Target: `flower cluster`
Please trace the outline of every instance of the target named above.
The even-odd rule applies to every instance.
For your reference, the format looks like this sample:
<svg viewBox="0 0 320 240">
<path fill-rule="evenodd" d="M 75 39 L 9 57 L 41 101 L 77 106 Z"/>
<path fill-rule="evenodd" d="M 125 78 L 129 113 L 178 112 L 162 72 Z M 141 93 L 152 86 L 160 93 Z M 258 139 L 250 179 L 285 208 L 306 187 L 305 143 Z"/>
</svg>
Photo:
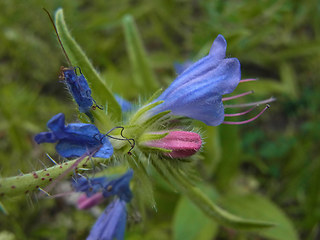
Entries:
<svg viewBox="0 0 320 240">
<path fill-rule="evenodd" d="M 252 121 L 261 115 L 267 108 L 263 110 L 253 118 L 240 122 L 224 121 L 225 117 L 237 117 L 251 112 L 254 108 L 249 109 L 243 112 L 230 114 L 225 114 L 225 108 L 233 106 L 224 106 L 223 102 L 247 95 L 251 92 L 229 97 L 222 96 L 232 93 L 239 83 L 248 81 L 252 79 L 241 80 L 240 61 L 236 58 L 226 58 L 227 42 L 221 34 L 214 41 L 208 55 L 193 63 L 189 62 L 179 67 L 177 71 L 179 75 L 162 94 L 142 108 L 129 120 L 127 127 L 129 136 L 138 139 L 139 154 L 154 152 L 162 158 L 171 158 L 176 159 L 187 158 L 197 153 L 201 149 L 202 143 L 201 135 L 192 131 L 186 131 L 189 127 L 180 122 L 178 128 L 169 126 L 168 122 L 179 119 L 171 116 L 181 116 L 201 121 L 210 126 L 216 126 L 222 124 L 242 124 Z M 78 209 L 87 209 L 103 202 L 107 198 L 114 196 L 114 200 L 110 203 L 94 225 L 87 239 L 124 239 L 127 212 L 126 205 L 133 199 L 129 184 L 134 172 L 130 170 L 125 174 L 117 178 L 104 177 L 88 178 L 77 176 L 73 183 L 75 191 L 83 193 L 78 200 Z M 87 156 L 103 158 L 109 158 L 116 153 L 123 146 L 109 141 L 108 137 L 117 140 L 126 140 L 132 145 L 131 139 L 123 137 L 123 126 L 120 134 L 121 138 L 101 133 L 95 125 L 82 123 L 73 123 L 65 125 L 65 116 L 61 112 L 49 120 L 47 126 L 51 131 L 43 132 L 35 136 L 35 140 L 38 144 L 43 143 L 57 143 L 56 150 L 64 158 Z M 88 115 L 93 123 L 93 117 L 89 112 L 94 102 L 91 96 L 91 90 L 85 78 L 80 71 L 80 75 L 76 75 L 76 68 L 62 68 L 62 76 L 71 94 L 78 105 L 79 111 Z M 114 95 L 124 113 L 132 110 L 132 104 L 116 95 Z M 264 101 L 240 105 L 236 107 L 254 106 L 274 100 L 269 99 Z"/>
<path fill-rule="evenodd" d="M 87 209 L 101 203 L 106 198 L 113 196 L 117 198 L 110 203 L 96 222 L 91 230 L 87 239 L 92 240 L 100 239 L 103 240 L 111 240 L 115 239 L 120 240 L 124 238 L 127 214 L 126 209 L 126 203 L 130 202 L 132 198 L 132 193 L 129 186 L 130 181 L 133 175 L 133 170 L 128 170 L 125 174 L 120 177 L 110 180 L 106 177 L 94 178 L 87 179 L 83 177 L 74 180 L 73 185 L 74 189 L 78 192 L 83 192 L 84 194 L 78 199 L 78 209 Z"/>
</svg>

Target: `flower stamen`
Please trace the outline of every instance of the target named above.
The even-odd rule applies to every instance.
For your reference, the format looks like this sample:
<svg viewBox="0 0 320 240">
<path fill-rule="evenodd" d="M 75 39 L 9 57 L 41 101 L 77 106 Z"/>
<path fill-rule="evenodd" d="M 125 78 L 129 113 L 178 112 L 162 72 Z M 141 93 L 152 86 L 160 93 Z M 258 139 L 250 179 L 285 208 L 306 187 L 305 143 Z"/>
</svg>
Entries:
<svg viewBox="0 0 320 240">
<path fill-rule="evenodd" d="M 239 83 L 248 82 L 252 81 L 256 81 L 258 79 L 243 79 L 242 81 L 241 79 Z"/>
<path fill-rule="evenodd" d="M 269 108 L 270 108 L 270 106 L 268 103 L 267 106 L 258 114 L 254 117 L 250 119 L 243 121 L 234 122 L 228 121 L 224 121 L 223 124 L 236 125 L 240 125 L 245 124 L 251 122 L 255 120 L 259 117 Z"/>
<path fill-rule="evenodd" d="M 240 104 L 238 104 L 224 105 L 225 110 L 227 108 L 237 108 L 248 107 L 258 105 L 267 104 L 271 102 L 276 101 L 276 98 L 273 97 L 260 101 L 248 103 Z"/>
<path fill-rule="evenodd" d="M 257 107 L 259 106 L 257 105 L 245 111 L 239 113 L 229 114 L 224 114 L 225 117 L 232 117 L 241 116 L 246 114 L 252 111 Z"/>
<path fill-rule="evenodd" d="M 234 99 L 248 95 L 254 93 L 254 92 L 252 89 L 251 91 L 245 92 L 244 93 L 229 97 L 223 98 L 222 97 L 222 101 L 226 101 Z"/>
</svg>

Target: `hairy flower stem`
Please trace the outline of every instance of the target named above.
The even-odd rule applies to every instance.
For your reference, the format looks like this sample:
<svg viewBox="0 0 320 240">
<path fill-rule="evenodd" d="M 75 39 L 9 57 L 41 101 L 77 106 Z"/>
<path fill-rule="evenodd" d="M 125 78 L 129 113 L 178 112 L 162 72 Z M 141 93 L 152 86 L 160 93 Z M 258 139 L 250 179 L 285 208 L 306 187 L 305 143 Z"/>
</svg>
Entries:
<svg viewBox="0 0 320 240">
<path fill-rule="evenodd" d="M 66 173 L 66 176 L 71 176 L 74 172 L 80 173 L 100 164 L 100 163 L 104 163 L 109 159 L 95 158 L 90 160 L 89 157 L 85 157 L 77 164 L 78 159 L 69 161 L 55 165 L 51 167 L 36 171 L 26 174 L 5 178 L 0 178 L 0 198 L 20 195 L 29 193 L 33 191 L 38 191 L 40 187 L 41 189 L 49 185 L 55 181 L 60 176 Z M 70 167 L 76 164 L 73 169 L 70 170 Z"/>
</svg>

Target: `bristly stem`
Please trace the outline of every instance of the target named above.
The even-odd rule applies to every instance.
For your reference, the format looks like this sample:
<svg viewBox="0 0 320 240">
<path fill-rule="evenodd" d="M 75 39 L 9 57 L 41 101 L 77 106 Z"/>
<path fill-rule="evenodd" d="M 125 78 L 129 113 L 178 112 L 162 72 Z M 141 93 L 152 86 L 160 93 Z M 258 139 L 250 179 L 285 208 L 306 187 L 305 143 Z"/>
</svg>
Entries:
<svg viewBox="0 0 320 240">
<path fill-rule="evenodd" d="M 26 174 L 5 178 L 0 178 L 0 199 L 6 197 L 15 196 L 29 193 L 34 191 L 38 191 L 40 187 L 41 189 L 49 185 L 56 179 L 61 175 L 71 166 L 80 159 L 76 159 L 55 165 L 51 167 L 36 171 Z M 95 158 L 89 161 L 87 157 L 80 161 L 75 169 L 75 172 L 82 172 L 88 169 L 101 163 L 104 163 L 110 159 Z M 73 175 L 74 171 L 70 171 L 67 175 Z"/>
</svg>

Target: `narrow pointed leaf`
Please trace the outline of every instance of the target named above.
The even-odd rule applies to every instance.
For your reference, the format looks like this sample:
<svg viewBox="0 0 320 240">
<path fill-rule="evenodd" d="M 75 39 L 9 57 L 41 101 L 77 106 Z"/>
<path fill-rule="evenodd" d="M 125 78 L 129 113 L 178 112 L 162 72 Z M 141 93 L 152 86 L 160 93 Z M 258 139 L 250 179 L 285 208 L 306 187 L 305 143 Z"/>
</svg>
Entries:
<svg viewBox="0 0 320 240">
<path fill-rule="evenodd" d="M 148 58 L 141 39 L 133 18 L 129 15 L 126 15 L 123 19 L 123 24 L 126 43 L 127 48 L 133 73 L 133 78 L 135 86 L 138 88 L 139 92 L 144 93 L 149 93 L 155 91 L 159 88 L 159 85 L 155 78 L 154 74 L 149 63 L 150 61 Z"/>
<path fill-rule="evenodd" d="M 74 67 L 75 66 L 80 67 L 82 72 L 86 78 L 92 90 L 93 96 L 97 103 L 104 106 L 106 105 L 108 110 L 108 114 L 112 114 L 111 118 L 118 122 L 121 118 L 121 109 L 119 105 L 113 95 L 107 84 L 96 71 L 84 52 L 71 35 L 64 20 L 63 9 L 58 9 L 55 15 L 55 23 L 62 42 L 65 49 Z"/>
</svg>

